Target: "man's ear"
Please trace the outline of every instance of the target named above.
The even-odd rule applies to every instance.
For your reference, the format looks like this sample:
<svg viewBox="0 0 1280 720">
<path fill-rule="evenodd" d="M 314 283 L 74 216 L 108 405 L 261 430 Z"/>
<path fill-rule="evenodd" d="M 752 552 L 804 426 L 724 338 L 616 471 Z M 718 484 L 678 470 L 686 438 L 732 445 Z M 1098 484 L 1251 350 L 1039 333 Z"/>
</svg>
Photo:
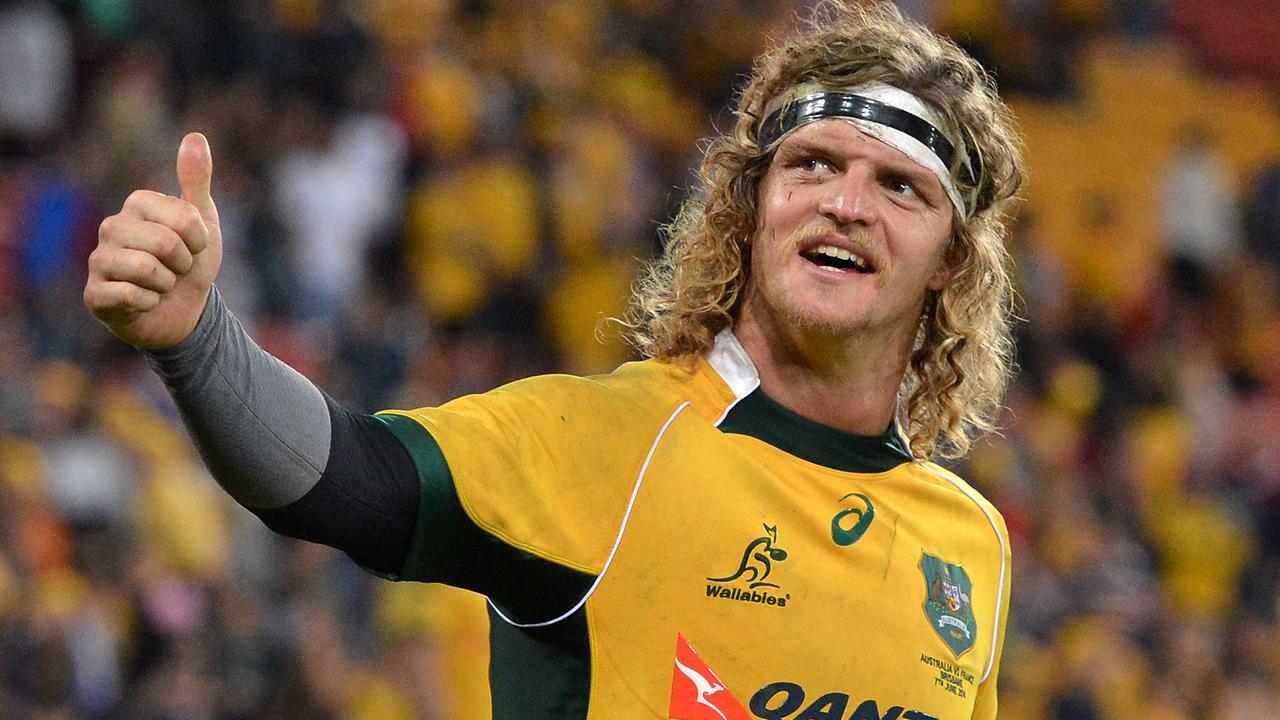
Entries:
<svg viewBox="0 0 1280 720">
<path fill-rule="evenodd" d="M 931 277 L 928 283 L 927 288 L 932 291 L 941 291 L 950 281 L 953 271 L 944 261 Z"/>
<path fill-rule="evenodd" d="M 953 241 L 938 261 L 938 267 L 929 278 L 929 290 L 940 291 L 951 282 L 951 275 L 955 274 L 956 270 L 960 265 L 960 254 Z"/>
<path fill-rule="evenodd" d="M 948 285 L 955 272 L 959 268 L 963 261 L 964 252 L 958 238 L 953 238 L 948 245 L 939 261 L 938 267 L 930 278 L 927 286 L 930 291 L 940 291 Z"/>
</svg>

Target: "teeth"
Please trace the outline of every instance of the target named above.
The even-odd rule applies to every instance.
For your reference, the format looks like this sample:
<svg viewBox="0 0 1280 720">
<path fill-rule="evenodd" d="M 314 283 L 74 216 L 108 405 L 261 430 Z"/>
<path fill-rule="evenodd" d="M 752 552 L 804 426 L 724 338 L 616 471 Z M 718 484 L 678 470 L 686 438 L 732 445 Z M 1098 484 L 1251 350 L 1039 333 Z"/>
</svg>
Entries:
<svg viewBox="0 0 1280 720">
<path fill-rule="evenodd" d="M 834 258 L 853 263 L 860 270 L 868 270 L 869 268 L 865 260 L 845 249 L 827 245 L 819 245 L 813 252 L 820 255 L 825 255 Z"/>
<path fill-rule="evenodd" d="M 851 260 L 852 256 L 847 250 L 827 245 L 821 245 L 816 248 L 815 253 L 847 261 Z"/>
</svg>

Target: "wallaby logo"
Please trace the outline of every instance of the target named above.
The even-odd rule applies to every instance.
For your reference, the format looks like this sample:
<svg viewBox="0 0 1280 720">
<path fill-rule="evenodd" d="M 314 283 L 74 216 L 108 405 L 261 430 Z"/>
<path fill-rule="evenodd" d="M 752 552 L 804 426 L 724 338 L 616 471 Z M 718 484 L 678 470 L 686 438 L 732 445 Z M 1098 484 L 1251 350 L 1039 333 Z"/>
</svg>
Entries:
<svg viewBox="0 0 1280 720">
<path fill-rule="evenodd" d="M 787 553 L 783 548 L 773 547 L 777 540 L 776 526 L 764 525 L 765 535 L 755 539 L 748 544 L 744 551 L 737 571 L 729 576 L 719 578 L 707 577 L 708 581 L 725 583 L 737 581 L 745 576 L 750 588 L 755 589 L 761 587 L 780 587 L 775 583 L 765 581 L 772 571 L 772 563 L 784 561 L 787 557 Z"/>
<path fill-rule="evenodd" d="M 836 514 L 831 521 L 831 537 L 836 544 L 842 546 L 848 546 L 858 541 L 866 532 L 875 518 L 875 508 L 867 496 L 860 493 L 851 493 L 839 499 L 841 503 L 852 498 L 860 502 L 861 507 L 850 507 Z M 847 528 L 841 523 L 845 518 L 851 516 L 855 518 L 853 524 Z"/>
<path fill-rule="evenodd" d="M 744 549 L 739 565 L 734 573 L 723 577 L 708 577 L 706 587 L 707 597 L 785 607 L 791 595 L 771 595 L 765 588 L 779 588 L 779 584 L 769 581 L 774 562 L 786 561 L 788 554 L 785 549 L 776 546 L 777 538 L 777 526 L 763 525 L 766 535 L 753 539 Z M 725 587 L 729 583 L 746 583 L 748 587 Z"/>
</svg>

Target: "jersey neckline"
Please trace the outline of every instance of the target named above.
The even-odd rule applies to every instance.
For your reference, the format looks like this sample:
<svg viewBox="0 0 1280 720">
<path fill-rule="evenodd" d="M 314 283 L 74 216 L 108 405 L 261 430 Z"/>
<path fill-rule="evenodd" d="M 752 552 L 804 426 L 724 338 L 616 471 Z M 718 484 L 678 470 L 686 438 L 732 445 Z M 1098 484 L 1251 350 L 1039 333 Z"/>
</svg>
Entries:
<svg viewBox="0 0 1280 720">
<path fill-rule="evenodd" d="M 914 459 L 895 419 L 882 435 L 862 435 L 851 433 L 811 420 L 781 405 L 762 390 L 755 366 L 731 330 L 727 329 L 717 335 L 715 346 L 706 361 L 735 395 L 717 425 L 722 432 L 751 436 L 801 459 L 839 471 L 868 473 L 883 472 Z"/>
</svg>

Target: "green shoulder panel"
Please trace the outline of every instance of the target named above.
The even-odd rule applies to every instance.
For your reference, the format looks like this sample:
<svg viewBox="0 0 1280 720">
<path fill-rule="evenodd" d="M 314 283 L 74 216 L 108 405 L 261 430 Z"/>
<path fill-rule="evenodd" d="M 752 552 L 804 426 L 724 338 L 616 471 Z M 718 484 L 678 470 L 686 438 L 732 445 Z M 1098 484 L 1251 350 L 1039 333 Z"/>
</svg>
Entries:
<svg viewBox="0 0 1280 720">
<path fill-rule="evenodd" d="M 486 594 L 517 622 L 534 623 L 558 617 L 579 601 L 595 578 L 509 546 L 485 532 L 466 514 L 457 495 L 450 470 L 439 445 L 420 423 L 402 415 L 377 415 L 410 453 L 420 479 L 420 499 L 417 520 L 408 556 L 400 574 L 389 579 L 440 582 Z M 534 717 L 550 720 L 585 720 L 588 711 L 591 663 L 585 610 L 580 609 L 565 620 L 544 628 L 521 628 L 506 623 L 491 609 L 491 688 L 494 720 L 523 720 Z"/>
<path fill-rule="evenodd" d="M 585 609 L 580 609 L 564 621 L 544 628 L 517 628 L 506 623 L 490 608 L 491 657 L 489 674 L 493 706 L 493 720 L 585 720 L 588 716 L 591 679 L 590 651 Z"/>
<path fill-rule="evenodd" d="M 448 464 L 439 445 L 423 426 L 411 418 L 402 415 L 384 414 L 377 416 L 407 449 L 416 467 L 420 483 L 420 497 L 417 518 L 409 552 L 401 572 L 390 579 L 439 582 L 479 592 L 492 598 L 520 622 L 538 622 L 556 617 L 571 608 L 586 592 L 594 577 L 511 546 L 481 529 L 465 511 L 459 499 Z"/>
</svg>

